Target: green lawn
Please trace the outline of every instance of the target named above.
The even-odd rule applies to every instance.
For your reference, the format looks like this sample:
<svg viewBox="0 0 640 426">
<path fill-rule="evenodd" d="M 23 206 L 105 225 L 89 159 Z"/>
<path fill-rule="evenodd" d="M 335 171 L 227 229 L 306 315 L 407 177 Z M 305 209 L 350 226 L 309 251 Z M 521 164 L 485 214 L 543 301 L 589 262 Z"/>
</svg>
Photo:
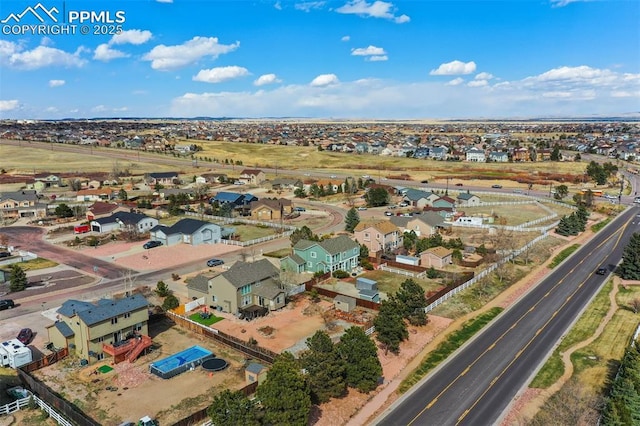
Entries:
<svg viewBox="0 0 640 426">
<path fill-rule="evenodd" d="M 37 258 L 30 260 L 26 261 L 17 263 L 17 265 L 21 267 L 24 271 L 36 270 L 53 267 L 58 266 L 58 263 L 55 262 L 48 259 L 42 258 Z"/>
<path fill-rule="evenodd" d="M 209 326 L 220 321 L 224 319 L 225 318 L 215 316 L 212 313 L 210 317 L 205 319 L 200 317 L 200 313 L 196 313 L 189 316 L 189 319 L 206 326 Z"/>
<path fill-rule="evenodd" d="M 465 214 L 470 216 L 479 215 L 489 216 L 496 215 L 495 223 L 502 223 L 501 220 L 504 219 L 504 225 L 515 226 L 534 220 L 542 218 L 549 215 L 549 213 L 533 202 L 532 204 L 501 205 L 495 206 L 467 207 L 462 207 L 459 209 L 464 210 Z"/>
<path fill-rule="evenodd" d="M 234 227 L 236 230 L 236 235 L 240 236 L 240 241 L 248 241 L 276 234 L 276 228 L 271 228 L 271 227 L 251 225 L 239 223 L 233 223 L 227 226 Z"/>
<path fill-rule="evenodd" d="M 270 252 L 264 253 L 264 256 L 269 257 L 279 258 L 280 259 L 285 257 L 291 254 L 291 248 L 284 248 L 282 249 Z"/>
<path fill-rule="evenodd" d="M 399 289 L 401 284 L 406 280 L 411 278 L 423 288 L 425 292 L 434 291 L 440 289 L 442 285 L 440 282 L 435 280 L 421 279 L 414 278 L 376 269 L 375 271 L 366 271 L 361 275 L 361 277 L 377 281 L 379 291 L 389 294 L 394 294 Z"/>
</svg>

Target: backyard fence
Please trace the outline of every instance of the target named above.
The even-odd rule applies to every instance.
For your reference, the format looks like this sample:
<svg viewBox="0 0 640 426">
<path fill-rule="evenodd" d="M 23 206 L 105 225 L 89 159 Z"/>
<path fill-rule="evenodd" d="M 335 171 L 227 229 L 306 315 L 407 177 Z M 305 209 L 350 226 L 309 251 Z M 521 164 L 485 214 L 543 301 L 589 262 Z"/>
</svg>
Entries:
<svg viewBox="0 0 640 426">
<path fill-rule="evenodd" d="M 288 225 L 275 222 L 262 221 L 233 217 L 234 218 L 209 215 L 203 215 L 198 213 L 190 212 L 185 212 L 186 216 L 200 217 L 208 220 L 214 222 L 221 222 L 224 224 L 242 223 L 245 224 L 263 226 L 274 228 L 285 229 L 292 231 L 298 228 L 292 225 Z"/>
<path fill-rule="evenodd" d="M 284 232 L 263 237 L 247 241 L 241 241 L 226 239 L 222 239 L 221 243 L 228 245 L 232 245 L 244 247 L 253 245 L 268 241 L 269 241 L 285 237 L 288 237 L 294 232 L 291 230 Z"/>
<path fill-rule="evenodd" d="M 355 297 L 350 295 L 346 295 L 327 289 L 320 287 L 316 287 L 314 283 L 309 282 L 305 283 L 307 291 L 315 290 L 318 294 L 332 299 L 339 295 L 341 295 L 349 297 L 354 298 L 356 302 L 356 306 L 369 309 L 375 310 L 379 310 L 379 303 Z"/>
<path fill-rule="evenodd" d="M 33 403 L 40 409 L 47 413 L 48 417 L 54 420 L 58 425 L 67 426 L 76 426 L 67 420 L 40 398 L 30 393 L 30 395 L 24 398 L 15 401 L 4 406 L 0 406 L 0 415 L 5 414 L 10 414 L 20 410 L 25 407 L 29 407 Z"/>
<path fill-rule="evenodd" d="M 258 359 L 271 364 L 278 354 L 270 350 L 261 347 L 257 345 L 252 345 L 247 342 L 213 328 L 204 325 L 169 311 L 166 313 L 170 319 L 180 326 L 194 332 L 205 336 L 237 350 L 250 357 Z"/>
</svg>

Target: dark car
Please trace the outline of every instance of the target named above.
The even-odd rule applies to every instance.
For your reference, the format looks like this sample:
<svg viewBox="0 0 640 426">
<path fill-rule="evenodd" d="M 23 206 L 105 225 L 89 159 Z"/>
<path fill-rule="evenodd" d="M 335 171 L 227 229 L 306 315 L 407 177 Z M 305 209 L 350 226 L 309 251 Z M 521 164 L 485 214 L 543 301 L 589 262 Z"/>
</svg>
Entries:
<svg viewBox="0 0 640 426">
<path fill-rule="evenodd" d="M 496 184 L 495 184 L 490 187 L 497 189 L 501 189 L 502 187 L 502 185 Z"/>
<path fill-rule="evenodd" d="M 455 186 L 461 187 L 462 185 L 463 187 L 463 183 L 456 183 Z"/>
<path fill-rule="evenodd" d="M 428 184 L 428 180 L 422 180 L 421 183 L 426 184 Z"/>
<path fill-rule="evenodd" d="M 222 259 L 212 258 L 207 261 L 207 265 L 208 267 L 212 267 L 219 266 L 224 264 L 224 262 Z"/>
<path fill-rule="evenodd" d="M 143 247 L 145 249 L 149 249 L 157 247 L 163 245 L 162 241 L 152 240 L 144 244 Z"/>
<path fill-rule="evenodd" d="M 9 257 L 12 255 L 9 252 L 3 251 L 1 252 L 0 253 L 0 258 L 4 258 Z"/>
<path fill-rule="evenodd" d="M 598 268 L 596 272 L 596 274 L 601 275 L 606 275 L 607 271 L 607 269 L 605 268 Z"/>
<path fill-rule="evenodd" d="M 13 300 L 7 299 L 3 299 L 5 300 L 0 300 L 0 310 L 10 309 L 16 306 Z"/>
<path fill-rule="evenodd" d="M 30 342 L 33 337 L 33 333 L 31 329 L 29 328 L 23 328 L 19 333 L 17 337 L 18 340 L 22 343 L 26 345 Z"/>
</svg>

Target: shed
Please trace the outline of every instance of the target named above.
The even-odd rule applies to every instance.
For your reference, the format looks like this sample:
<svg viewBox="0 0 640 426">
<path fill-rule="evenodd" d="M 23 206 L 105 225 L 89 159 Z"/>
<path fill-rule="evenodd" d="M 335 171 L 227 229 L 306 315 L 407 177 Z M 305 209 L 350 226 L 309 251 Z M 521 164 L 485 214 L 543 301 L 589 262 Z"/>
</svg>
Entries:
<svg viewBox="0 0 640 426">
<path fill-rule="evenodd" d="M 267 376 L 268 369 L 264 365 L 254 362 L 250 362 L 245 368 L 245 379 L 247 383 L 253 383 L 257 381 L 259 385 L 263 383 Z"/>
<path fill-rule="evenodd" d="M 356 279 L 356 288 L 359 290 L 377 290 L 377 281 L 365 278 L 360 277 Z"/>
<path fill-rule="evenodd" d="M 380 298 L 377 289 L 376 290 L 372 290 L 362 289 L 359 293 L 359 298 L 366 300 L 372 301 L 378 303 L 380 302 Z"/>
<path fill-rule="evenodd" d="M 337 295 L 334 299 L 335 308 L 344 312 L 351 312 L 356 306 L 356 298 L 344 295 Z"/>
<path fill-rule="evenodd" d="M 410 256 L 402 255 L 396 255 L 396 257 L 395 261 L 398 263 L 417 266 L 419 265 L 420 259 L 419 257 Z"/>
</svg>

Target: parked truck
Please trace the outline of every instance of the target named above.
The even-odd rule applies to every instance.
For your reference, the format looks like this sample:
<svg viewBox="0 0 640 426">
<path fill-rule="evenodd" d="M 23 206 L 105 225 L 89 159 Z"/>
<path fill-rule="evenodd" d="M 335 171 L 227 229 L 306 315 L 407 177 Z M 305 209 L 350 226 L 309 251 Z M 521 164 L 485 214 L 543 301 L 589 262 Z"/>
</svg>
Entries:
<svg viewBox="0 0 640 426">
<path fill-rule="evenodd" d="M 0 344 L 0 355 L 1 365 L 5 367 L 17 368 L 33 361 L 32 353 L 30 348 L 22 343 L 17 339 L 12 339 L 1 343 Z"/>
<path fill-rule="evenodd" d="M 80 234 L 90 232 L 90 225 L 78 225 L 74 226 L 74 234 Z"/>
</svg>

